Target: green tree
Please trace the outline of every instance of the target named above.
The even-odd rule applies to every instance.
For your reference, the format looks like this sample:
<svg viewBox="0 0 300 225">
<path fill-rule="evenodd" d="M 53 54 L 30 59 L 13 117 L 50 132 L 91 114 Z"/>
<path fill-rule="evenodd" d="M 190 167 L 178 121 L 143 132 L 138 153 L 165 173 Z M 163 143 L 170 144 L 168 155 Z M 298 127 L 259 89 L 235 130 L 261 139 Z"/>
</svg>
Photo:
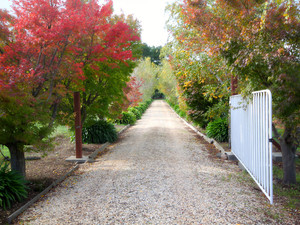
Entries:
<svg viewBox="0 0 300 225">
<path fill-rule="evenodd" d="M 139 61 L 137 66 L 134 70 L 132 74 L 132 76 L 136 78 L 138 82 L 142 83 L 141 84 L 141 86 L 139 89 L 142 94 L 142 100 L 145 101 L 151 99 L 152 96 L 157 86 L 157 78 L 159 70 L 159 68 L 156 64 L 152 63 L 150 58 L 147 58 Z"/>
<path fill-rule="evenodd" d="M 170 56 L 168 58 L 171 65 L 178 83 L 180 96 L 179 99 L 181 109 L 186 111 L 190 118 L 203 127 L 205 127 L 209 121 L 214 120 L 220 117 L 227 117 L 229 108 L 228 100 L 229 92 L 229 80 L 231 73 L 227 67 L 224 59 L 218 55 L 213 55 L 202 46 L 196 41 L 199 35 L 195 29 L 186 23 L 182 9 L 177 3 L 168 6 L 171 16 L 169 20 L 168 27 L 174 38 L 172 42 L 167 46 L 168 50 L 164 49 L 163 53 Z M 183 105 L 187 104 L 187 108 Z"/>
<path fill-rule="evenodd" d="M 143 43 L 142 48 L 142 57 L 145 59 L 149 57 L 150 57 L 152 63 L 156 63 L 154 64 L 159 65 L 161 64 L 160 53 L 160 52 L 162 48 L 161 46 L 156 47 L 154 46 L 151 47 L 149 46 L 145 43 Z"/>
<path fill-rule="evenodd" d="M 167 101 L 168 101 L 172 104 L 178 104 L 178 99 L 179 95 L 177 89 L 177 81 L 175 77 L 175 75 L 170 63 L 167 59 L 163 59 L 162 62 L 162 64 L 159 71 L 158 78 L 158 84 L 157 88 L 166 96 Z"/>
</svg>

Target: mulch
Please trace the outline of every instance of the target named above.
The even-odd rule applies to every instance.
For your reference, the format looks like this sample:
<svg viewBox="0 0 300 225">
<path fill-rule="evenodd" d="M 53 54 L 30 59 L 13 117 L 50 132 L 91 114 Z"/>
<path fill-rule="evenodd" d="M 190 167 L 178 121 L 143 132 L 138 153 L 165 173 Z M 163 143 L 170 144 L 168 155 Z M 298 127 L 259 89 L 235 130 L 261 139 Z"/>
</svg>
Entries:
<svg viewBox="0 0 300 225">
<path fill-rule="evenodd" d="M 30 158 L 41 158 L 36 160 L 26 160 L 26 179 L 28 182 L 28 197 L 22 202 L 18 202 L 13 204 L 11 208 L 5 211 L 0 207 L 0 224 L 7 224 L 7 217 L 20 208 L 32 199 L 55 181 L 68 172 L 76 164 L 69 162 L 65 161 L 65 159 L 75 154 L 75 143 L 71 143 L 69 138 L 62 136 L 57 136 L 55 140 L 56 145 L 52 151 L 43 154 L 39 153 L 25 153 L 26 157 L 30 156 Z M 90 155 L 93 152 L 101 147 L 101 144 L 83 144 L 83 155 L 86 156 Z"/>
</svg>

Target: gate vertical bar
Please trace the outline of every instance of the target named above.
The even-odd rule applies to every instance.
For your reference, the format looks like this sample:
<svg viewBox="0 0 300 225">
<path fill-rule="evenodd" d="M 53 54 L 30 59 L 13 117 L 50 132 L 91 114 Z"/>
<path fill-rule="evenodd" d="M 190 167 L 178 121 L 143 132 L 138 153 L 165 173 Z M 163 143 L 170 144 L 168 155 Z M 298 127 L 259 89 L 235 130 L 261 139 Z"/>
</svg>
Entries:
<svg viewBox="0 0 300 225">
<path fill-rule="evenodd" d="M 269 175 L 270 173 L 269 182 L 270 186 L 269 190 L 270 200 L 270 204 L 273 204 L 273 173 L 272 156 L 272 141 L 271 143 L 272 137 L 272 95 L 270 91 L 268 89 L 267 92 L 269 96 L 269 113 L 268 111 L 269 116 L 268 120 L 269 126 L 269 161 Z"/>
</svg>

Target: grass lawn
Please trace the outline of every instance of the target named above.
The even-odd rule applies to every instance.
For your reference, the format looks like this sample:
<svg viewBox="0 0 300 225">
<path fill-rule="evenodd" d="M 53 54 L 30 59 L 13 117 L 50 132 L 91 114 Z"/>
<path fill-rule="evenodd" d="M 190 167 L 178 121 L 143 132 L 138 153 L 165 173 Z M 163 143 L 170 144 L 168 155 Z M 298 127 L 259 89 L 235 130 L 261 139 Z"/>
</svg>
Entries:
<svg viewBox="0 0 300 225">
<path fill-rule="evenodd" d="M 298 209 L 299 211 L 300 203 L 300 197 L 299 199 L 300 193 L 300 175 L 299 171 L 297 171 L 296 176 L 296 180 L 297 184 L 296 185 L 286 186 L 279 182 L 280 183 L 274 183 L 274 194 L 275 194 L 286 199 L 285 204 L 286 207 L 290 209 Z M 273 165 L 273 175 L 274 179 L 282 180 L 283 178 L 283 169 L 277 165 Z M 296 168 L 300 168 L 300 159 L 296 159 Z"/>
<path fill-rule="evenodd" d="M 74 134 L 73 133 L 68 126 L 59 125 L 59 126 L 56 127 L 56 128 L 51 135 L 51 137 L 54 137 L 60 135 L 66 136 L 70 136 Z"/>
<path fill-rule="evenodd" d="M 60 135 L 67 136 L 71 136 L 72 134 L 72 133 L 68 127 L 66 126 L 58 126 L 55 130 L 51 135 L 50 137 L 54 137 Z M 10 155 L 9 151 L 7 147 L 3 145 L 0 145 L 1 152 L 0 155 L 0 162 L 3 161 L 4 157 L 10 157 Z"/>
<path fill-rule="evenodd" d="M 60 125 L 58 126 L 57 126 L 53 133 L 49 136 L 51 137 L 55 137 L 60 135 L 64 136 L 73 137 L 74 140 L 74 132 L 71 131 L 68 126 L 64 126 Z M 5 157 L 10 157 L 10 155 L 9 151 L 7 147 L 3 145 L 0 145 L 0 147 L 2 154 L 0 152 L 0 163 L 4 158 Z M 115 125 L 117 132 L 118 132 L 127 125 Z"/>
<path fill-rule="evenodd" d="M 0 151 L 1 149 L 0 158 L 0 163 L 4 158 L 5 157 L 10 157 L 10 155 L 9 151 L 7 147 L 3 145 L 0 145 Z"/>
</svg>

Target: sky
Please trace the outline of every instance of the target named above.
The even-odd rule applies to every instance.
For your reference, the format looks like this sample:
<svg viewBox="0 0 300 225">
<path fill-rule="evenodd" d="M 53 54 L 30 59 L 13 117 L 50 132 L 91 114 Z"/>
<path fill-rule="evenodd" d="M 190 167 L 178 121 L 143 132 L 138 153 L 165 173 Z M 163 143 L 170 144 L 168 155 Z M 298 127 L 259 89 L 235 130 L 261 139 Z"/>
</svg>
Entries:
<svg viewBox="0 0 300 225">
<path fill-rule="evenodd" d="M 174 0 L 113 0 L 114 4 L 114 9 L 116 14 L 120 14 L 122 11 L 126 15 L 132 14 L 134 17 L 140 21 L 142 28 L 142 37 L 141 35 L 142 42 L 146 43 L 150 46 L 162 46 L 166 44 L 168 39 L 168 33 L 166 27 L 166 21 L 168 18 L 167 14 L 165 14 L 165 8 L 167 4 L 176 1 Z M 11 4 L 10 0 L 0 0 L 0 8 L 4 8 L 9 9 Z M 101 2 L 105 2 L 102 0 L 98 1 Z"/>
</svg>

